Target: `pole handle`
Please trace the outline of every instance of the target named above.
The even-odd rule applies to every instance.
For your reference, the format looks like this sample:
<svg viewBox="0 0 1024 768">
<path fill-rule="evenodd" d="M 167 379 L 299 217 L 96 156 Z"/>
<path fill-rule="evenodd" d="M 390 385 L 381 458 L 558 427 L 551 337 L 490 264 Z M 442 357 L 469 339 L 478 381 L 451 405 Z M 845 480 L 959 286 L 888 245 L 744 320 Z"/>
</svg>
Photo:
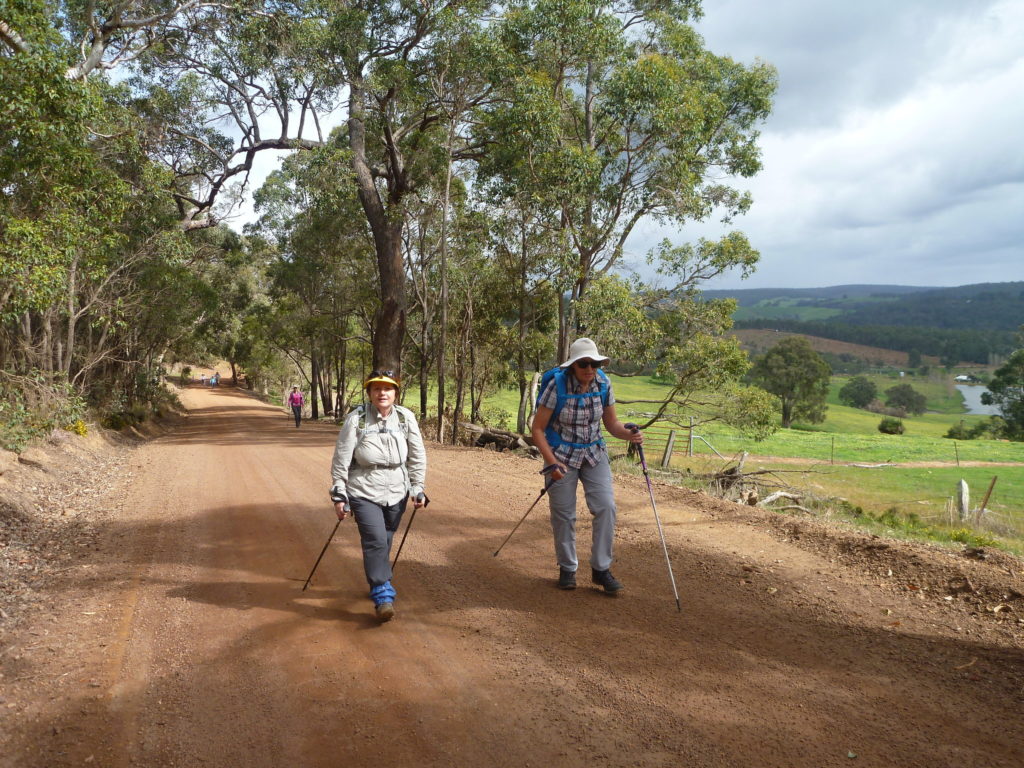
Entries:
<svg viewBox="0 0 1024 768">
<path fill-rule="evenodd" d="M 647 473 L 647 467 L 643 448 L 642 444 L 637 444 L 635 445 L 645 476 Z M 639 432 L 639 425 L 633 422 L 629 422 L 622 425 L 635 434 Z"/>
</svg>

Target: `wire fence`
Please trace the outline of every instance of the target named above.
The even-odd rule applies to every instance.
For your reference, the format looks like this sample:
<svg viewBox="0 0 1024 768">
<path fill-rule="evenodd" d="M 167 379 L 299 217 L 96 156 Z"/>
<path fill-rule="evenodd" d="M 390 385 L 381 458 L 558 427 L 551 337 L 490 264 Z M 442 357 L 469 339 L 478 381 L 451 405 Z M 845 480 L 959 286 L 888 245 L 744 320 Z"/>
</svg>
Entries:
<svg viewBox="0 0 1024 768">
<path fill-rule="evenodd" d="M 824 465 L 848 472 L 847 468 L 874 470 L 905 465 L 913 475 L 906 489 L 925 490 L 911 499 L 901 498 L 885 502 L 885 508 L 903 508 L 913 515 L 954 528 L 964 528 L 1017 538 L 1024 537 L 1024 505 L 1017 505 L 1017 494 L 1004 485 L 1005 493 L 997 483 L 998 471 L 989 478 L 978 465 L 991 460 L 991 446 L 978 442 L 965 447 L 952 440 L 939 446 L 948 449 L 948 459 L 936 461 L 934 447 L 922 458 L 912 447 L 905 455 L 897 451 L 898 443 L 870 436 L 802 433 L 813 438 L 808 441 L 809 452 L 818 455 L 765 456 L 765 462 L 793 466 L 792 472 L 820 468 Z M 686 473 L 702 463 L 707 470 L 710 461 L 715 468 L 706 474 L 722 471 L 752 447 L 730 435 L 706 434 L 697 420 L 689 420 L 686 425 L 668 421 L 657 421 L 644 428 L 644 447 L 649 465 L 670 472 Z M 974 478 L 972 482 L 979 486 L 979 476 L 985 477 L 984 484 L 978 487 L 980 503 L 970 504 L 948 478 L 930 477 L 932 469 L 953 470 L 961 467 Z M 625 441 L 609 438 L 608 443 L 614 454 L 621 456 L 629 452 Z M 1024 467 L 1024 445 L 1004 452 L 1000 459 L 1018 452 L 1017 461 L 1008 463 Z M 651 414 L 627 412 L 624 420 L 647 421 Z M 885 459 L 879 459 L 878 444 L 885 447 Z"/>
</svg>

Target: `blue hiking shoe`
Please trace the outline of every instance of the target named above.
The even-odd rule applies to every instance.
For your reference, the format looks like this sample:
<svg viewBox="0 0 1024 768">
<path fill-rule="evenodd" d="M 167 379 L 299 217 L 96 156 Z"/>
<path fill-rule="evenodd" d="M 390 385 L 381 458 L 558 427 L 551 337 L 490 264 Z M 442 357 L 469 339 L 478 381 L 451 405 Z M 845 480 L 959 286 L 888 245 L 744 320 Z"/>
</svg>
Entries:
<svg viewBox="0 0 1024 768">
<path fill-rule="evenodd" d="M 396 592 L 389 580 L 382 584 L 374 586 L 370 589 L 370 597 L 373 601 L 375 605 L 375 612 L 378 619 L 383 622 L 391 620 L 394 616 L 394 600 L 396 596 Z"/>
</svg>

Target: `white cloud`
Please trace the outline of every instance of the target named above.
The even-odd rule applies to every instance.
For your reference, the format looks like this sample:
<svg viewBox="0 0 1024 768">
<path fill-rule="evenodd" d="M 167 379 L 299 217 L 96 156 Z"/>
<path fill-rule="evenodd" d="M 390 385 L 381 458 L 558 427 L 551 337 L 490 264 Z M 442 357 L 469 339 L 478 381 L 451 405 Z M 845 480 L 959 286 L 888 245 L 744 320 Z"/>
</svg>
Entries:
<svg viewBox="0 0 1024 768">
<path fill-rule="evenodd" d="M 756 199 L 752 212 L 727 228 L 742 228 L 762 254 L 761 268 L 746 286 L 815 286 L 848 283 L 943 285 L 1024 279 L 1024 155 L 1019 146 L 1024 127 L 1024 4 L 1017 2 L 875 2 L 836 5 L 800 0 L 761 3 L 754 0 L 727 0 L 706 6 L 707 18 L 701 26 L 710 49 L 749 62 L 757 55 L 779 67 L 780 87 L 776 111 L 766 124 L 762 139 L 764 170 L 755 179 L 740 182 Z M 642 252 L 667 233 L 648 224 L 630 242 L 633 252 Z M 727 227 L 702 223 L 675 235 L 674 239 L 719 236 Z M 726 278 L 714 287 L 740 287 L 738 278 Z"/>
</svg>

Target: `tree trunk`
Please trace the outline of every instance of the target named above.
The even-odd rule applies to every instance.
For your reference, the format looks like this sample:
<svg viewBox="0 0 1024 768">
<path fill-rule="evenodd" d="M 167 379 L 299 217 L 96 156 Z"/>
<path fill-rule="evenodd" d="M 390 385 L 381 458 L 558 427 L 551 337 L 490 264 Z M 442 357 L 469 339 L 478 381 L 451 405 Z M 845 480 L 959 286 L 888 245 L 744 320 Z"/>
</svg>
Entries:
<svg viewBox="0 0 1024 768">
<path fill-rule="evenodd" d="M 311 360 L 310 395 L 311 417 L 313 421 L 319 419 L 319 412 L 317 392 L 319 377 L 319 361 L 312 338 L 311 337 L 310 342 Z"/>
<path fill-rule="evenodd" d="M 379 277 L 380 305 L 375 317 L 373 340 L 373 367 L 379 370 L 390 369 L 401 375 L 401 348 L 405 333 L 406 313 L 405 274 L 401 248 L 401 238 L 403 219 L 399 212 L 402 200 L 407 191 L 404 169 L 398 166 L 400 154 L 397 150 L 391 153 L 392 166 L 388 169 L 389 211 L 381 198 L 367 158 L 364 97 L 361 79 L 357 76 L 350 82 L 349 113 L 349 146 L 352 152 L 352 164 L 360 201 L 373 237 Z"/>
<path fill-rule="evenodd" d="M 452 149 L 454 121 L 449 125 L 447 166 L 442 206 L 440 261 L 441 304 L 438 359 L 438 394 L 437 399 L 439 415 L 444 413 L 448 313 L 447 234 L 448 212 L 452 172 Z M 443 443 L 442 420 L 438 418 L 438 440 Z M 453 444 L 458 422 L 456 417 L 453 423 Z"/>
<path fill-rule="evenodd" d="M 526 353 L 525 349 L 526 327 L 527 269 L 527 245 L 526 224 L 524 220 L 521 231 L 520 257 L 518 325 L 518 382 L 520 399 L 517 417 L 517 430 L 520 434 L 526 431 L 526 403 L 525 394 L 527 385 L 525 369 L 526 365 Z"/>
</svg>

